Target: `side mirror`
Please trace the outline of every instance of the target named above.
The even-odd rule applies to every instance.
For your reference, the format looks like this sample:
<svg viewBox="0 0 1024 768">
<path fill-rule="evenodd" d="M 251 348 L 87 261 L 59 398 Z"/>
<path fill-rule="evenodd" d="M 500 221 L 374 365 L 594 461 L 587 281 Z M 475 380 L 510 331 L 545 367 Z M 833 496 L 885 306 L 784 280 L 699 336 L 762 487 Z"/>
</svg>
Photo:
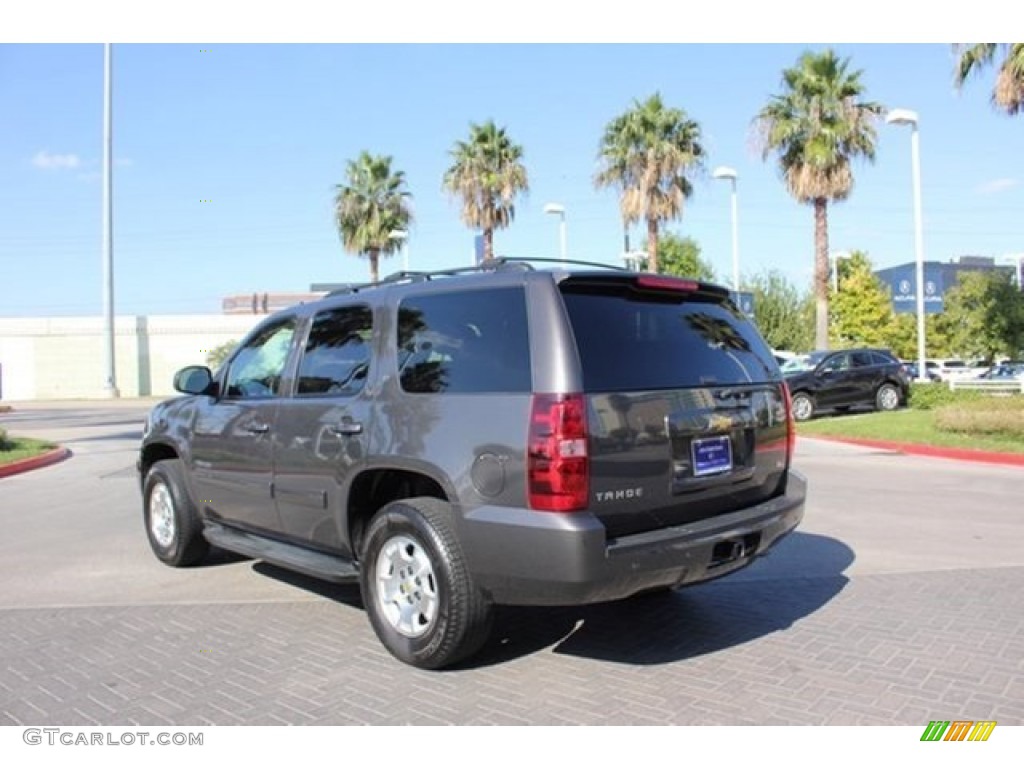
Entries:
<svg viewBox="0 0 1024 768">
<path fill-rule="evenodd" d="M 182 393 L 194 395 L 213 394 L 212 390 L 214 382 L 210 369 L 204 366 L 188 366 L 178 371 L 174 376 L 173 385 L 174 389 Z"/>
</svg>

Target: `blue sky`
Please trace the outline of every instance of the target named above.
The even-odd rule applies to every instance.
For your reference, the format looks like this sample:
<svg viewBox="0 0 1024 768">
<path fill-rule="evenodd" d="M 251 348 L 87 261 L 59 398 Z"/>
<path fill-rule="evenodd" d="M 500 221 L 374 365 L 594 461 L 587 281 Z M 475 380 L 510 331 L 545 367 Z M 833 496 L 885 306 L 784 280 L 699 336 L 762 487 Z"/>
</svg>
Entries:
<svg viewBox="0 0 1024 768">
<path fill-rule="evenodd" d="M 599 138 L 606 122 L 656 91 L 702 125 L 709 171 L 671 231 L 694 237 L 724 282 L 731 274 L 729 186 L 709 176 L 720 163 L 739 170 L 740 263 L 745 275 L 774 267 L 801 285 L 808 283 L 813 253 L 812 211 L 788 197 L 773 160 L 764 163 L 752 143 L 751 119 L 779 87 L 780 73 L 806 49 L 821 50 L 824 44 L 505 44 L 279 45 L 197 44 L 117 44 L 114 48 L 115 261 L 117 314 L 219 312 L 221 297 L 240 292 L 306 290 L 311 282 L 365 280 L 369 265 L 342 250 L 331 213 L 335 185 L 343 180 L 345 162 L 363 150 L 391 155 L 407 175 L 416 217 L 408 245 L 413 269 L 431 269 L 469 263 L 473 237 L 439 184 L 454 142 L 467 136 L 470 123 L 494 118 L 524 149 L 531 193 L 520 201 L 513 226 L 496 234 L 496 251 L 506 255 L 555 257 L 558 249 L 558 220 L 542 211 L 549 201 L 566 206 L 570 257 L 621 264 L 622 232 L 615 193 L 592 186 Z M 99 314 L 101 307 L 102 48 L 101 44 L 0 44 L 0 316 Z M 1024 119 L 1001 116 L 988 103 L 994 71 L 988 70 L 957 93 L 952 84 L 952 51 L 948 44 L 833 45 L 861 71 L 869 99 L 920 113 L 926 258 L 945 261 L 962 254 L 1001 256 L 1024 251 Z M 832 250 L 865 249 L 879 268 L 913 259 L 910 130 L 880 124 L 876 163 L 858 165 L 852 198 L 829 209 Z M 401 268 L 396 258 L 382 265 L 382 274 Z M 635 227 L 632 241 L 638 246 L 645 233 Z"/>
</svg>

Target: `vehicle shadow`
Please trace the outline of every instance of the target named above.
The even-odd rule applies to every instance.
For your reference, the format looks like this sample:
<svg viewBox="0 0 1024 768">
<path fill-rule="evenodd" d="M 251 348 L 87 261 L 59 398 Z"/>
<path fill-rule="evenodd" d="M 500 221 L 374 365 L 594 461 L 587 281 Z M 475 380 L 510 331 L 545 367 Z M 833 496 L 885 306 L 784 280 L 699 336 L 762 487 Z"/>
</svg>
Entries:
<svg viewBox="0 0 1024 768">
<path fill-rule="evenodd" d="M 363 605 L 358 583 L 335 583 L 312 577 L 271 564 L 264 561 L 254 561 L 252 568 L 256 573 L 265 576 L 328 599 L 361 609 Z"/>
<path fill-rule="evenodd" d="M 499 607 L 492 636 L 481 652 L 459 667 L 465 669 L 499 664 L 549 648 L 555 653 L 620 663 L 650 665 L 681 661 L 736 646 L 784 629 L 821 608 L 841 592 L 849 580 L 842 573 L 854 561 L 854 553 L 847 545 L 828 536 L 796 532 L 780 543 L 772 555 L 722 580 L 673 591 L 657 593 L 599 605 L 563 608 Z"/>
</svg>

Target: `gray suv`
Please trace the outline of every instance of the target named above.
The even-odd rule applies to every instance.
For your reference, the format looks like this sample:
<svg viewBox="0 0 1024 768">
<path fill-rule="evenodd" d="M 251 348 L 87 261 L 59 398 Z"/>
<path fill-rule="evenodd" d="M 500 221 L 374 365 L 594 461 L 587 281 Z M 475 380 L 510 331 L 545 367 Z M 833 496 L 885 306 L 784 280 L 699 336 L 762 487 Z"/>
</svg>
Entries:
<svg viewBox="0 0 1024 768">
<path fill-rule="evenodd" d="M 608 601 L 712 579 L 742 568 L 795 528 L 803 516 L 806 482 L 791 466 L 795 435 L 787 388 L 769 349 L 723 289 L 700 282 L 612 269 L 537 269 L 515 260 L 499 260 L 482 268 L 396 275 L 376 285 L 352 286 L 268 317 L 245 338 L 217 373 L 195 365 L 177 373 L 174 387 L 187 395 L 162 403 L 149 415 L 138 461 L 147 535 L 157 558 L 176 567 L 199 563 L 212 545 L 332 581 L 359 583 L 369 620 L 382 643 L 396 658 L 421 668 L 443 668 L 477 651 L 487 638 L 494 604 L 567 605 Z"/>
</svg>

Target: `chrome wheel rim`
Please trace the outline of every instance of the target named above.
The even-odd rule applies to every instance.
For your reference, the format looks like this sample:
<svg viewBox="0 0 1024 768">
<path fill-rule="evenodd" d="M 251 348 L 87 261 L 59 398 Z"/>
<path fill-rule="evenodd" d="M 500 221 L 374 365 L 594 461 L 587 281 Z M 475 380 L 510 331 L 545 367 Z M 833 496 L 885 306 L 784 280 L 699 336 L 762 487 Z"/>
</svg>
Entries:
<svg viewBox="0 0 1024 768">
<path fill-rule="evenodd" d="M 176 531 L 173 499 L 168 487 L 163 483 L 159 483 L 154 486 L 149 499 L 149 528 L 154 541 L 162 548 L 169 548 L 174 542 Z"/>
<path fill-rule="evenodd" d="M 897 407 L 898 401 L 898 397 L 896 391 L 890 387 L 885 387 L 880 394 L 880 401 L 881 405 L 884 410 L 891 410 Z"/>
<path fill-rule="evenodd" d="M 430 557 L 422 545 L 411 537 L 399 535 L 388 539 L 383 546 L 377 559 L 375 574 L 376 582 L 376 598 L 381 612 L 393 629 L 409 638 L 419 637 L 428 632 L 436 620 L 439 604 L 436 579 Z"/>
<path fill-rule="evenodd" d="M 794 417 L 798 420 L 806 420 L 810 415 L 812 408 L 810 401 L 806 396 L 798 396 L 793 402 Z"/>
</svg>

